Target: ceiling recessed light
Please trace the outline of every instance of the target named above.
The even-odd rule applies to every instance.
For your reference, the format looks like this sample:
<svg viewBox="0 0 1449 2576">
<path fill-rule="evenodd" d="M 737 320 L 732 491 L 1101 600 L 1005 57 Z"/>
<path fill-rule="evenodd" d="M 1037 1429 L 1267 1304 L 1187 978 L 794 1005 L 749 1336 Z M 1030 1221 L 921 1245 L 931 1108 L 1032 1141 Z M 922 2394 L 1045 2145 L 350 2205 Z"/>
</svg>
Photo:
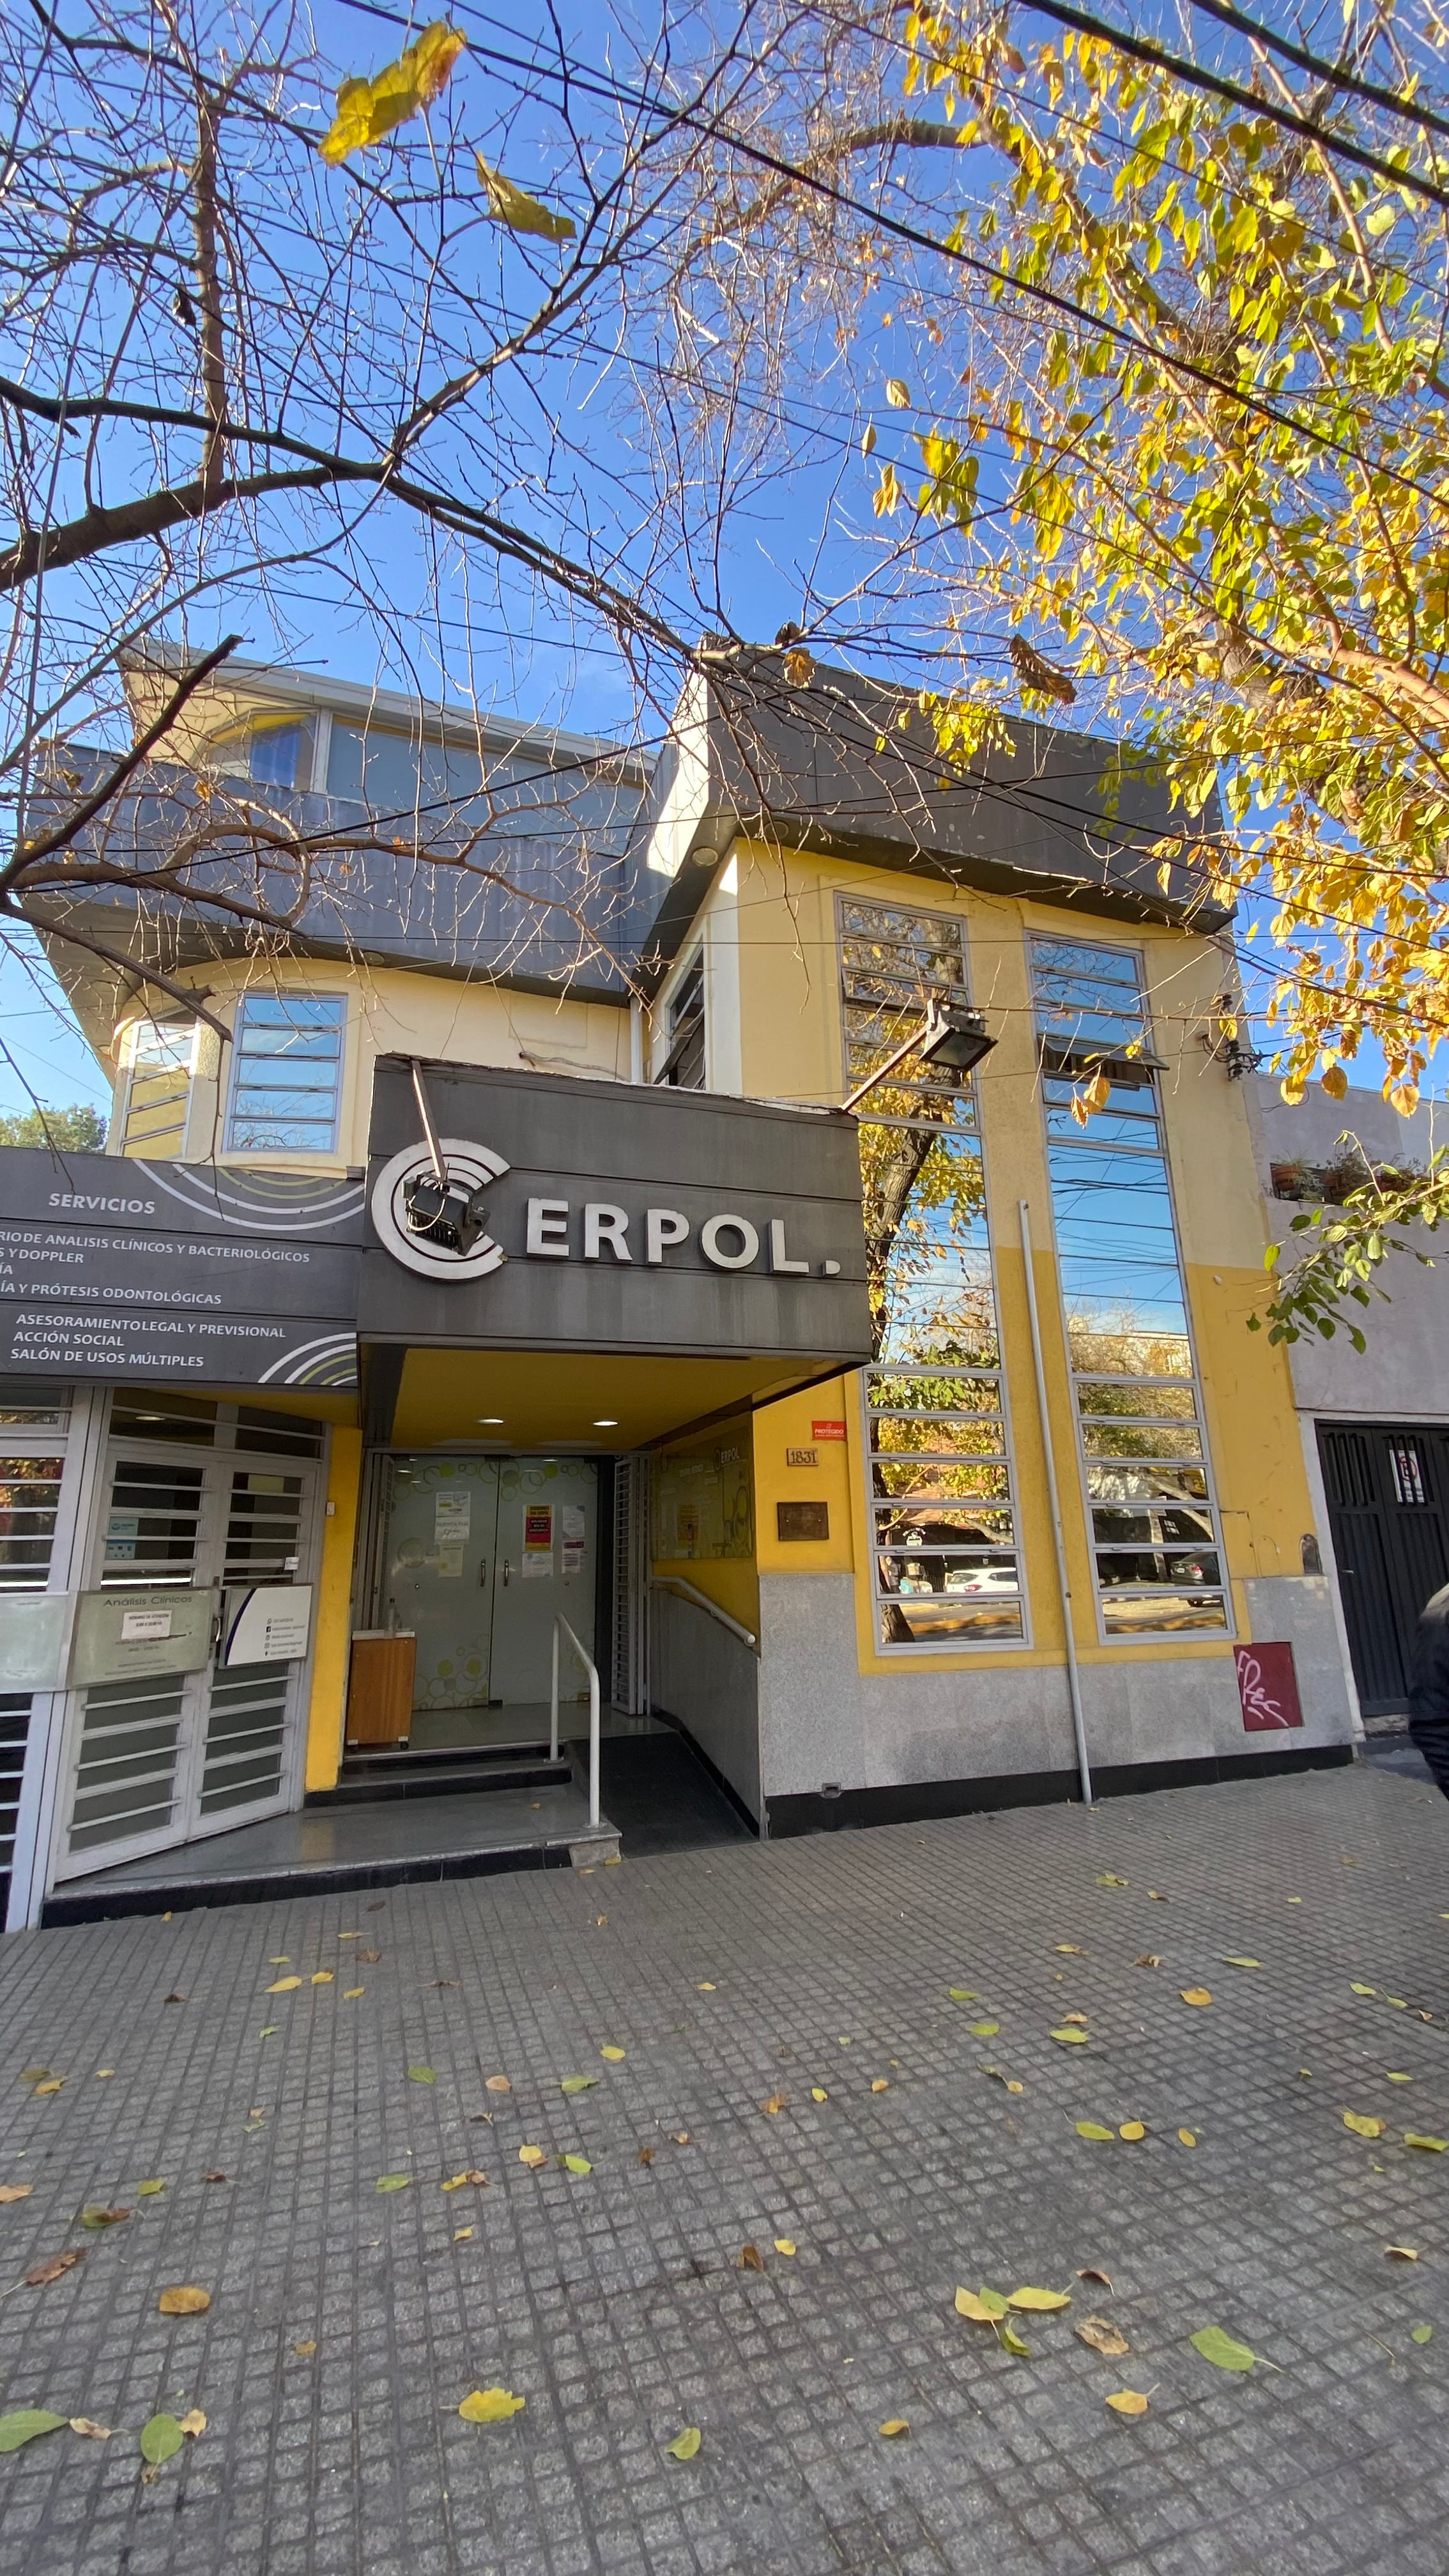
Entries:
<svg viewBox="0 0 1449 2576">
<path fill-rule="evenodd" d="M 480 1425 L 501 1427 L 505 1418 L 489 1416 L 476 1418 Z"/>
<path fill-rule="evenodd" d="M 612 1417 L 596 1418 L 592 1426 L 596 1428 L 609 1428 L 618 1427 L 618 1418 Z"/>
</svg>

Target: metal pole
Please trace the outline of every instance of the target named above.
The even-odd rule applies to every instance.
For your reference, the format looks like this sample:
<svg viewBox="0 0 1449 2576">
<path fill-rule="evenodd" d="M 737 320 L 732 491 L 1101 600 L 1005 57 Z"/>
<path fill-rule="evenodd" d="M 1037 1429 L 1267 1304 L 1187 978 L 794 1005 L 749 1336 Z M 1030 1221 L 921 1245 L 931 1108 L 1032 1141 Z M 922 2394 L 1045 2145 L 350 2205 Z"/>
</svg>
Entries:
<svg viewBox="0 0 1449 2576">
<path fill-rule="evenodd" d="M 411 1062 L 411 1080 L 423 1131 L 437 1181 L 446 1187 L 448 1174 L 426 1093 L 420 1062 L 414 1058 Z"/>
<path fill-rule="evenodd" d="M 551 1714 L 550 1760 L 556 1763 L 559 1757 L 559 1634 L 558 1623 L 556 1618 L 552 1636 Z"/>
<path fill-rule="evenodd" d="M 590 1658 L 588 1664 L 590 1699 L 590 1763 L 589 1786 L 589 1820 L 591 1827 L 597 1828 L 600 1822 L 600 1684 L 597 1667 Z"/>
<path fill-rule="evenodd" d="M 919 1052 L 923 1044 L 933 1033 L 934 1015 L 928 1014 L 922 1025 L 849 1095 L 841 1104 L 842 1111 L 851 1111 L 867 1093 L 885 1079 L 888 1074 L 911 1055 Z"/>
<path fill-rule="evenodd" d="M 1089 1806 L 1094 1800 L 1081 1699 L 1073 1620 L 1072 1600 L 1046 1386 L 1038 1308 L 1036 1295 L 1028 1202 L 1024 1198 L 1018 1206 L 1034 1367 L 1064 1628 L 1068 1685 L 1082 1799 Z"/>
</svg>

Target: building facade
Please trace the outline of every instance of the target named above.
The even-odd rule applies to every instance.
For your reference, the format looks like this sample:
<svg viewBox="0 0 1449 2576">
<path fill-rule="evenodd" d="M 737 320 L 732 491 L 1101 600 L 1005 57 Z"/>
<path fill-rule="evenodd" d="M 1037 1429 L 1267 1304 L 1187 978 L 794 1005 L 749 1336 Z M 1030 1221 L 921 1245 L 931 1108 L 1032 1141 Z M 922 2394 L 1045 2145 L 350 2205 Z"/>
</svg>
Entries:
<svg viewBox="0 0 1449 2576">
<path fill-rule="evenodd" d="M 77 893 L 71 922 L 127 959 L 121 972 L 54 938 L 51 952 L 116 1094 L 106 1157 L 8 1156 L 0 1308 L 11 1647 L 0 1670 L 16 1807 L 11 1925 L 94 1901 L 157 1860 L 368 1786 L 400 1797 L 538 1746 L 558 1625 L 600 1672 L 606 1711 L 677 1728 L 756 1831 L 774 1835 L 1078 1794 L 1086 1762 L 1096 1794 L 1349 1755 L 1354 1733 L 1323 1503 L 1285 1355 L 1245 1325 L 1262 1292 L 1265 1225 L 1252 1105 L 1213 1045 L 1225 962 L 1186 847 L 1161 884 L 1162 802 L 1103 745 L 1033 727 L 948 778 L 910 698 L 822 671 L 796 688 L 762 655 L 691 688 L 652 772 L 604 745 L 250 671 L 190 700 L 185 752 L 106 826 L 137 853 L 205 824 L 213 889 L 255 864 L 258 825 L 307 865 L 285 942 L 229 927 L 223 912 Z M 937 1007 L 980 1033 L 980 1061 L 963 1071 L 909 1043 Z M 417 1230 L 438 1158 L 458 1195 L 429 1235 Z"/>
</svg>

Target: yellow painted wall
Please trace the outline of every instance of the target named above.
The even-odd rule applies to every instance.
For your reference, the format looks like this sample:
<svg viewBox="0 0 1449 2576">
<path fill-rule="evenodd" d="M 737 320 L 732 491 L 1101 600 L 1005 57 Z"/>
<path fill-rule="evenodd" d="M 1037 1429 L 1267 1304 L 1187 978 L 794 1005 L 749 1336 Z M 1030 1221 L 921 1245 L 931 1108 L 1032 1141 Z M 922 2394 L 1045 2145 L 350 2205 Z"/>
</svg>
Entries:
<svg viewBox="0 0 1449 2576">
<path fill-rule="evenodd" d="M 759 1631 L 759 1586 L 757 1560 L 749 1557 L 702 1557 L 676 1558 L 652 1554 L 658 1538 L 657 1495 L 651 1501 L 651 1571 L 656 1577 L 670 1576 L 689 1584 L 754 1633 Z M 724 1444 L 738 1444 L 742 1458 L 748 1459 L 752 1425 L 748 1414 L 715 1423 L 705 1435 L 665 1444 L 660 1456 L 687 1456 L 697 1451 L 712 1452 Z M 752 1471 L 752 1502 L 758 1546 L 759 1498 Z"/>
<path fill-rule="evenodd" d="M 1053 1242 L 1052 1215 L 1026 952 L 1030 930 L 1119 943 L 1143 955 L 1159 1056 L 1164 1129 L 1239 1636 L 1248 1634 L 1243 1576 L 1302 1572 L 1300 1538 L 1315 1527 L 1285 1353 L 1245 1327 L 1263 1278 L 1264 1220 L 1242 1093 L 1202 1045 L 1225 968 L 1211 940 L 1170 926 L 1125 924 L 1061 908 L 741 841 L 707 901 L 706 916 L 727 901 L 740 962 L 737 1045 L 744 1094 L 816 1104 L 839 1101 L 845 1087 L 836 908 L 838 895 L 965 918 L 972 998 L 985 1007 L 997 1044 L 976 1077 L 1029 1606 L 1030 1644 L 930 1655 L 931 1668 L 1057 1662 L 1063 1653 L 1061 1613 L 1030 1344 L 1018 1201 L 1029 1202 L 1046 1377 L 1081 1660 L 1226 1656 L 1231 1641 L 1206 1638 L 1099 1644 Z M 886 1673 L 918 1660 L 876 1651 L 869 1594 L 866 1490 L 857 1386 L 842 1380 L 839 1406 L 848 1426 L 850 1549 L 842 1549 L 833 1506 L 829 1546 L 780 1545 L 774 1536 L 774 1502 L 787 1492 L 825 1490 L 824 1476 L 786 1478 L 775 1415 L 808 1424 L 815 1397 L 796 1399 L 757 1417 L 756 1455 L 760 1567 L 771 1572 L 854 1566 L 861 1669 Z M 839 1461 L 830 1469 L 832 1505 L 843 1475 Z"/>
<path fill-rule="evenodd" d="M 340 1763 L 350 1643 L 352 1574 L 362 1467 L 362 1434 L 359 1428 L 335 1427 L 332 1434 L 327 1493 L 329 1516 L 324 1519 L 321 1559 L 317 1580 L 312 1677 L 304 1783 L 308 1791 L 334 1786 Z"/>
<path fill-rule="evenodd" d="M 851 1468 L 850 1427 L 859 1412 L 858 1383 L 854 1377 L 834 1379 L 759 1410 L 753 1420 L 758 1565 L 764 1573 L 850 1572 L 856 1563 L 855 1491 Z M 829 1538 L 823 1541 L 780 1541 L 777 1532 L 777 1504 L 782 1501 L 822 1501 L 828 1506 Z M 815 1421 L 844 1422 L 847 1432 L 846 1441 L 816 1440 L 812 1429 Z M 813 1468 L 788 1465 L 786 1453 L 790 1448 L 814 1449 L 819 1463 Z"/>
</svg>

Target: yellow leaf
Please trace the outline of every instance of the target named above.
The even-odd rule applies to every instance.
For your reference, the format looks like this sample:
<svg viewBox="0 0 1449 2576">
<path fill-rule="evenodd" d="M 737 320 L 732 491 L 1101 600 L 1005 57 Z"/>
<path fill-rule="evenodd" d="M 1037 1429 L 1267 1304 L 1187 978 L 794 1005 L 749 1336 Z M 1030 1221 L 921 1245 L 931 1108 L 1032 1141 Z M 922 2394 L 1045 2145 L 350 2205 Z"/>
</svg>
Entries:
<svg viewBox="0 0 1449 2576">
<path fill-rule="evenodd" d="M 527 2400 L 498 2385 L 484 2390 L 475 2390 L 462 2400 L 457 2411 L 462 2420 L 478 2424 L 492 2424 L 505 2421 L 523 2410 Z"/>
<path fill-rule="evenodd" d="M 703 1992 L 713 1992 L 717 1990 L 715 1984 L 708 1982 L 698 1983 L 697 1990 Z"/>
<path fill-rule="evenodd" d="M 870 2090 L 874 2093 L 880 2093 L 889 2088 L 888 2079 L 878 2078 L 872 2081 Z M 994 2024 L 991 2028 L 995 2028 Z"/>
<path fill-rule="evenodd" d="M 1411 2083 L 1414 2079 L 1406 2072 L 1386 2072 L 1386 2080 L 1396 2083 Z"/>
<path fill-rule="evenodd" d="M 770 2116 L 776 2116 L 788 2104 L 788 2097 L 778 2092 L 770 2097 L 760 2105 L 761 2111 Z"/>
<path fill-rule="evenodd" d="M 1349 1086 L 1347 1073 L 1340 1064 L 1327 1065 L 1320 1077 L 1320 1087 L 1327 1096 L 1336 1101 L 1344 1097 Z"/>
<path fill-rule="evenodd" d="M 518 2159 L 531 2169 L 537 2170 L 547 2162 L 545 2151 L 537 2145 L 525 2144 L 518 2149 Z"/>
<path fill-rule="evenodd" d="M 1390 2244 L 1384 2248 L 1386 2256 L 1415 2262 L 1420 2258 L 1417 2250 L 1404 2245 Z"/>
<path fill-rule="evenodd" d="M 186 2415 L 178 2419 L 181 2432 L 195 2439 L 206 2430 L 208 2418 L 200 2408 L 192 2408 Z"/>
<path fill-rule="evenodd" d="M 1413 1115 L 1419 1104 L 1419 1087 L 1416 1081 L 1405 1078 L 1388 1089 L 1386 1095 L 1390 1104 L 1400 1116 L 1407 1118 Z"/>
<path fill-rule="evenodd" d="M 698 2426 L 686 2426 L 666 2447 L 668 2454 L 679 2461 L 687 2461 L 694 2458 L 700 2450 L 702 2435 Z"/>
<path fill-rule="evenodd" d="M 314 1986 L 334 1981 L 334 1972 L 328 1971 L 319 1971 L 312 1974 L 311 1982 Z"/>
<path fill-rule="evenodd" d="M 1100 2123 L 1087 2120 L 1075 2122 L 1076 2134 L 1089 2141 L 1110 2142 L 1114 2134 L 1110 2128 Z"/>
<path fill-rule="evenodd" d="M 974 2322 L 994 2325 L 1000 2316 L 1005 2313 L 1006 2301 L 1001 2294 L 984 2290 L 978 2295 L 964 2288 L 958 2288 L 955 2294 L 955 2312 Z"/>
<path fill-rule="evenodd" d="M 1074 2011 L 1066 2014 L 1063 2018 L 1068 2025 L 1079 2025 L 1086 2028 L 1090 2017 L 1083 2013 Z"/>
<path fill-rule="evenodd" d="M 334 121 L 316 147 L 325 163 L 340 164 L 353 151 L 375 142 L 438 97 L 467 38 L 442 21 L 432 23 L 398 59 L 370 78 L 351 77 L 338 86 Z"/>
<path fill-rule="evenodd" d="M 1228 1955 L 1224 1960 L 1224 1964 L 1229 1964 L 1244 1969 L 1256 1969 L 1261 1968 L 1262 1962 L 1253 1957 Z"/>
<path fill-rule="evenodd" d="M 1213 1999 L 1211 1992 L 1205 1988 L 1195 1987 L 1181 1991 L 1181 1999 L 1186 2003 L 1193 2006 L 1210 2006 Z"/>
<path fill-rule="evenodd" d="M 1120 2125 L 1118 2134 L 1126 2142 L 1137 2142 L 1145 2138 L 1146 2134 L 1145 2124 L 1137 2120 L 1130 2120 Z"/>
<path fill-rule="evenodd" d="M 601 2045 L 599 2053 L 606 2061 L 613 2063 L 623 2062 L 626 2056 L 626 2052 L 623 2048 L 610 2044 Z"/>
<path fill-rule="evenodd" d="M 297 2357 L 311 2357 L 317 2351 L 317 2343 L 315 2338 L 294 2343 L 292 2350 Z"/>
<path fill-rule="evenodd" d="M 1066 2045 L 1085 2044 L 1089 2038 L 1086 2030 L 1078 2026 L 1054 2028 L 1049 2035 L 1058 2043 Z"/>
<path fill-rule="evenodd" d="M 775 2252 L 786 2257 L 793 2257 L 797 2251 L 796 2242 L 787 2238 L 777 2238 L 773 2240 Z"/>
<path fill-rule="evenodd" d="M 65 2079 L 61 2078 L 57 2079 L 53 2078 L 37 2084 L 34 2088 L 34 2095 L 39 2096 L 51 2096 L 56 2094 L 62 2089 Z"/>
<path fill-rule="evenodd" d="M 829 2099 L 827 2089 L 817 2086 L 811 2088 L 811 2099 L 817 2102 L 824 2102 Z"/>
<path fill-rule="evenodd" d="M 1376 2139 L 1384 2133 L 1386 2123 L 1381 2119 L 1348 2111 L 1342 2114 L 1343 2124 L 1354 2133 L 1368 2139 Z"/>
<path fill-rule="evenodd" d="M 282 1993 L 298 1989 L 302 1982 L 299 1975 L 291 1975 L 275 1981 L 264 1990 L 268 1993 Z"/>
<path fill-rule="evenodd" d="M 1405 2133 L 1404 2144 L 1409 2147 L 1435 2152 L 1445 2152 L 1449 2142 L 1439 2138 L 1418 2133 Z"/>
<path fill-rule="evenodd" d="M 1196 2146 L 1197 2140 L 1196 2134 L 1187 2128 L 1179 2128 L 1177 2132 L 1178 2141 L 1184 2146 L 1190 2148 Z"/>
<path fill-rule="evenodd" d="M 868 457 L 873 452 L 877 442 L 877 433 L 873 423 L 867 423 L 862 435 L 860 444 L 862 457 Z"/>
<path fill-rule="evenodd" d="M 507 2093 L 511 2091 L 511 2081 L 506 2075 L 494 2074 L 485 2079 L 485 2089 L 498 2093 Z"/>
<path fill-rule="evenodd" d="M 156 2196 L 164 2192 L 166 2187 L 164 2179 L 150 2179 L 142 2182 L 137 2188 L 138 2197 L 147 2197 Z"/>
<path fill-rule="evenodd" d="M 359 1986 L 351 1989 L 344 1990 L 344 2000 L 360 1999 L 365 1993 L 365 1987 Z"/>
<path fill-rule="evenodd" d="M 882 2422 L 878 2429 L 881 2436 L 888 2439 L 909 2435 L 910 2427 L 907 2419 L 891 2418 Z"/>
<path fill-rule="evenodd" d="M 1150 2401 L 1146 2395 L 1128 2389 L 1109 2394 L 1105 2402 L 1117 2412 L 1125 2416 L 1137 2417 L 1147 2413 Z"/>
<path fill-rule="evenodd" d="M 553 210 L 486 163 L 480 152 L 475 157 L 478 175 L 487 200 L 488 220 L 501 224 L 516 233 L 538 236 L 559 244 L 575 235 L 576 227 L 572 217 Z"/>
<path fill-rule="evenodd" d="M 1358 1996 L 1374 1996 L 1377 1990 L 1370 1985 L 1352 1981 L 1350 1990 Z"/>
<path fill-rule="evenodd" d="M 1010 2295 L 1006 2304 L 1012 2309 L 1037 2313 L 1054 2313 L 1070 2305 L 1070 2294 L 1026 2286 Z"/>
<path fill-rule="evenodd" d="M 1058 1954 L 1075 1956 L 1082 1955 L 1079 1945 L 1067 1943 L 1059 1943 L 1053 1946 Z"/>
<path fill-rule="evenodd" d="M 474 2237 L 476 2230 L 470 2225 L 455 2230 L 452 2242 L 459 2243 L 466 2241 Z"/>
<path fill-rule="evenodd" d="M 911 398 L 909 388 L 904 380 L 894 377 L 887 380 L 885 388 L 886 399 L 891 408 L 902 409 L 910 407 Z"/>
<path fill-rule="evenodd" d="M 207 2290 L 191 2285 L 183 2285 L 163 2290 L 158 2300 L 159 2313 L 169 2316 L 186 2316 L 204 2313 L 211 2306 L 211 2294 Z"/>
<path fill-rule="evenodd" d="M 1406 1999 L 1386 1995 L 1385 1999 L 1394 2009 L 1407 2009 L 1408 2007 Z"/>
<path fill-rule="evenodd" d="M 972 2035 L 982 2038 L 998 2035 L 1001 2026 L 998 2021 L 986 2020 L 972 2023 L 968 2026 Z"/>
<path fill-rule="evenodd" d="M 88 2438 L 102 2441 L 111 2439 L 111 2428 L 106 2427 L 91 2419 L 84 2417 L 69 2418 L 71 2431 Z"/>
<path fill-rule="evenodd" d="M 1124 1887 L 1130 1883 L 1126 1878 L 1110 1872 L 1098 1876 L 1096 1880 L 1097 1885 L 1105 1887 Z"/>
<path fill-rule="evenodd" d="M 1106 1106 L 1110 1096 L 1110 1083 L 1106 1074 L 1100 1070 L 1087 1085 L 1082 1097 L 1089 1112 L 1098 1112 Z"/>
</svg>

